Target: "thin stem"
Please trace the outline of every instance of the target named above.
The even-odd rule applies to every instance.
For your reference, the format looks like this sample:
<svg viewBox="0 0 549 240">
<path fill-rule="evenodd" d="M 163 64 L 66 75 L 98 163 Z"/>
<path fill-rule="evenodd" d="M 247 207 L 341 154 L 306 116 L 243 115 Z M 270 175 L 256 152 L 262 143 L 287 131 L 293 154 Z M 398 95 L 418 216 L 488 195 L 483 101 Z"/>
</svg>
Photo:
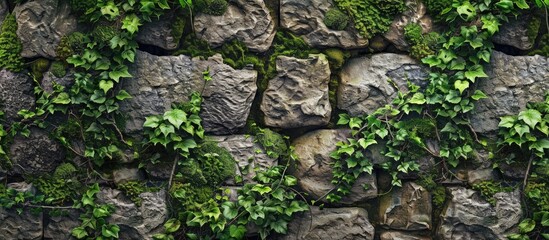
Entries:
<svg viewBox="0 0 549 240">
<path fill-rule="evenodd" d="M 523 183 L 522 189 L 526 189 L 524 188 L 526 187 L 529 174 L 532 163 L 534 158 L 534 154 L 531 154 L 528 164 L 525 174 L 524 178 Z"/>
<path fill-rule="evenodd" d="M 174 159 L 174 162 L 173 163 L 171 172 L 168 184 L 168 191 L 170 190 L 172 183 L 173 177 L 175 173 L 176 168 L 178 160 L 179 160 L 179 155 L 177 154 Z"/>
</svg>

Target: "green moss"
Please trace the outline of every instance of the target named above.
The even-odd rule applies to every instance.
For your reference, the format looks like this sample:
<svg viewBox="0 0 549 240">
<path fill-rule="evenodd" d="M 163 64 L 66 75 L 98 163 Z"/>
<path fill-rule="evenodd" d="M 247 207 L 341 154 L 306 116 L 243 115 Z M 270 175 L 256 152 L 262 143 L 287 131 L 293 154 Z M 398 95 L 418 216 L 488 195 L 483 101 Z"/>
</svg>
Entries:
<svg viewBox="0 0 549 240">
<path fill-rule="evenodd" d="M 337 91 L 339 84 L 339 80 L 337 77 L 333 77 L 330 79 L 329 86 L 329 101 L 332 107 L 338 106 L 337 105 Z"/>
<path fill-rule="evenodd" d="M 524 192 L 528 200 L 529 205 L 534 207 L 533 211 L 549 211 L 549 188 L 546 183 L 535 182 L 529 181 L 526 186 Z"/>
<path fill-rule="evenodd" d="M 0 31 L 0 59 L 3 59 L 0 62 L 0 69 L 6 69 L 13 72 L 17 72 L 22 71 L 23 61 L 20 55 L 22 49 L 22 45 L 16 33 L 17 29 L 17 23 L 14 14 L 8 14 L 5 18 Z"/>
<path fill-rule="evenodd" d="M 340 69 L 348 58 L 349 58 L 351 54 L 349 52 L 334 48 L 330 48 L 323 51 L 323 52 L 327 57 L 329 61 L 331 70 L 335 70 Z"/>
<path fill-rule="evenodd" d="M 187 21 L 188 18 L 186 16 L 178 15 L 175 19 L 172 26 L 171 33 L 172 37 L 174 38 L 174 42 L 179 43 L 183 35 L 183 34 Z"/>
<path fill-rule="evenodd" d="M 423 42 L 422 29 L 422 28 L 419 24 L 415 23 L 409 23 L 411 24 L 407 24 L 404 28 L 404 33 L 406 40 L 413 44 L 418 44 L 422 42 Z"/>
<path fill-rule="evenodd" d="M 85 13 L 88 9 L 93 8 L 96 6 L 97 2 L 97 0 L 69 0 L 69 5 L 74 12 L 83 13 Z"/>
<path fill-rule="evenodd" d="M 77 169 L 75 168 L 73 164 L 69 163 L 63 163 L 56 168 L 53 176 L 56 178 L 64 179 L 72 177 L 77 173 Z"/>
<path fill-rule="evenodd" d="M 549 33 L 546 33 L 541 37 L 537 47 L 528 54 L 530 55 L 539 55 L 547 57 L 549 57 Z"/>
<path fill-rule="evenodd" d="M 65 65 L 63 62 L 59 61 L 54 61 L 51 66 L 50 69 L 51 72 L 55 77 L 60 78 L 64 77 L 66 74 L 66 70 Z"/>
<path fill-rule="evenodd" d="M 432 200 L 435 208 L 437 209 L 441 209 L 443 206 L 446 200 L 446 192 L 445 188 L 441 186 L 438 186 L 431 191 L 432 195 Z"/>
<path fill-rule="evenodd" d="M 211 15 L 219 16 L 223 15 L 226 11 L 228 7 L 228 3 L 227 0 L 195 0 L 193 4 L 195 8 L 194 9 L 195 12 L 202 12 Z"/>
<path fill-rule="evenodd" d="M 207 187 L 195 186 L 188 183 L 174 182 L 171 187 L 169 192 L 173 199 L 179 203 L 173 207 L 177 209 L 175 210 L 188 211 L 196 211 L 200 210 L 200 205 L 207 202 L 213 197 L 214 193 L 213 188 Z M 181 212 L 177 211 L 175 212 Z"/>
<path fill-rule="evenodd" d="M 68 58 L 75 54 L 81 54 L 86 47 L 86 43 L 88 42 L 88 37 L 84 34 L 80 32 L 74 32 L 61 38 L 60 42 L 56 49 L 57 58 L 63 60 Z"/>
<path fill-rule="evenodd" d="M 416 59 L 420 60 L 430 55 L 432 55 L 435 53 L 428 45 L 424 43 L 420 43 L 420 44 L 413 45 L 410 49 L 410 56 Z"/>
<path fill-rule="evenodd" d="M 533 17 L 528 24 L 527 31 L 527 35 L 529 40 L 533 42 L 535 41 L 539 32 L 540 27 L 541 23 L 540 19 L 536 17 Z"/>
<path fill-rule="evenodd" d="M 329 28 L 335 30 L 341 30 L 345 29 L 348 24 L 349 20 L 349 17 L 345 14 L 339 10 L 337 9 L 332 8 L 327 11 L 324 17 L 324 24 Z"/>
<path fill-rule="evenodd" d="M 445 9 L 449 7 L 451 7 L 453 0 L 424 0 L 423 2 L 425 5 L 430 16 L 431 16 L 435 19 L 433 20 L 440 22 L 444 20 L 442 17 L 441 12 Z"/>
<path fill-rule="evenodd" d="M 182 163 L 182 171 L 184 175 L 183 181 L 190 183 L 194 186 L 205 186 L 216 187 L 229 178 L 235 176 L 236 166 L 236 162 L 230 153 L 225 149 L 218 146 L 216 142 L 212 142 L 208 141 L 200 145 L 193 153 L 193 158 L 188 159 Z"/>
<path fill-rule="evenodd" d="M 257 70 L 259 74 L 264 74 L 264 64 L 255 54 L 249 53 L 249 50 L 243 42 L 236 40 L 232 40 L 230 43 L 224 44 L 218 52 L 222 54 L 225 63 L 236 69 L 241 69 L 249 65 L 253 65 L 255 70 Z"/>
<path fill-rule="evenodd" d="M 118 29 L 114 26 L 102 24 L 100 24 L 94 28 L 90 34 L 94 41 L 98 43 L 107 44 L 109 43 L 111 39 L 120 34 L 120 30 Z"/>
<path fill-rule="evenodd" d="M 503 187 L 501 183 L 493 181 L 494 180 L 490 180 L 488 181 L 484 181 L 473 185 L 472 188 L 480 192 L 482 197 L 492 205 L 496 205 L 496 199 L 494 198 L 494 194 L 501 192 L 510 192 L 514 189 L 511 187 Z"/>
<path fill-rule="evenodd" d="M 362 36 L 369 39 L 376 35 L 387 31 L 395 16 L 406 10 L 405 0 L 334 0 L 335 4 L 339 7 L 340 10 L 350 15 L 354 22 L 354 26 Z"/>
<path fill-rule="evenodd" d="M 140 196 L 139 195 L 145 192 L 155 192 L 159 190 L 159 188 L 146 186 L 145 182 L 133 181 L 129 181 L 118 185 L 117 188 L 125 193 L 125 195 L 129 197 L 137 206 L 141 206 L 142 200 Z"/>
<path fill-rule="evenodd" d="M 206 58 L 214 55 L 215 53 L 210 47 L 207 41 L 200 39 L 194 34 L 190 34 L 185 37 L 179 50 L 178 50 L 172 55 L 186 55 L 192 57 L 202 56 Z"/>
<path fill-rule="evenodd" d="M 50 63 L 48 59 L 42 58 L 38 58 L 40 59 L 35 60 L 30 63 L 31 71 L 32 75 L 38 79 L 40 79 L 43 77 L 43 73 L 47 71 L 49 68 Z"/>
<path fill-rule="evenodd" d="M 67 178 L 45 177 L 41 177 L 31 182 L 37 189 L 44 194 L 45 198 L 45 202 L 48 204 L 60 204 L 69 203 L 78 196 L 82 189 L 82 184 L 72 178 Z"/>
<path fill-rule="evenodd" d="M 414 58 L 419 60 L 435 53 L 434 48 L 438 42 L 440 36 L 436 33 L 430 33 L 424 36 L 422 32 L 422 28 L 419 24 L 415 23 L 410 23 L 404 27 L 405 35 L 406 40 L 412 45 L 410 48 L 410 55 Z"/>
<path fill-rule="evenodd" d="M 288 147 L 284 138 L 282 135 L 267 128 L 263 129 L 260 129 L 256 136 L 256 139 L 259 144 L 263 146 L 268 156 L 276 159 L 284 156 L 288 154 Z"/>
</svg>

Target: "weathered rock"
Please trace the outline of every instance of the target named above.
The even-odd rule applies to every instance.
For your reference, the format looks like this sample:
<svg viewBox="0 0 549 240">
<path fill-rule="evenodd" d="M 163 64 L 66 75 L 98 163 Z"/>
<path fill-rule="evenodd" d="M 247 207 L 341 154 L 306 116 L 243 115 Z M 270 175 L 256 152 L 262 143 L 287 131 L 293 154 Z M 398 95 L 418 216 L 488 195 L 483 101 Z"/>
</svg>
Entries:
<svg viewBox="0 0 549 240">
<path fill-rule="evenodd" d="M 141 206 L 138 206 L 126 197 L 121 191 L 107 188 L 108 189 L 102 189 L 97 195 L 98 202 L 113 205 L 115 208 L 115 212 L 107 219 L 110 223 L 119 225 L 121 229 L 120 232 L 120 239 L 152 239 L 153 235 L 163 231 L 163 223 L 168 219 L 168 211 L 166 203 L 166 191 L 162 190 L 158 192 L 146 192 L 139 195 L 142 201 Z"/>
<path fill-rule="evenodd" d="M 44 230 L 44 239 L 73 239 L 71 233 L 72 229 L 81 225 L 81 221 L 79 220 L 80 212 L 72 210 L 68 212 L 68 215 L 58 216 L 48 216 L 48 220 Z"/>
<path fill-rule="evenodd" d="M 122 169 L 117 169 L 113 171 L 113 181 L 117 184 L 122 184 L 129 181 L 136 181 L 143 180 L 144 178 L 143 173 L 137 168 L 120 168 Z"/>
<path fill-rule="evenodd" d="M 391 194 L 383 195 L 380 200 L 380 205 L 379 209 L 380 213 L 380 223 L 392 229 L 405 230 L 422 230 L 431 229 L 432 225 L 431 212 L 432 209 L 430 193 L 424 188 L 419 185 L 412 182 L 405 182 L 401 188 L 393 190 Z"/>
<path fill-rule="evenodd" d="M 265 123 L 267 126 L 283 128 L 294 128 L 312 126 L 321 126 L 325 125 L 329 122 L 331 111 L 331 107 L 329 101 L 329 91 L 328 86 L 330 78 L 330 71 L 328 61 L 324 55 L 310 55 L 308 59 L 300 59 L 284 56 L 279 56 L 276 61 L 277 76 L 269 81 L 268 86 L 264 93 L 260 107 L 265 116 Z"/>
<path fill-rule="evenodd" d="M 467 181 L 469 185 L 472 185 L 483 181 L 494 180 L 496 179 L 496 176 L 494 170 L 490 168 L 491 169 L 485 169 L 471 170 L 467 171 Z"/>
<path fill-rule="evenodd" d="M 44 173 L 52 173 L 55 169 L 65 158 L 65 149 L 58 143 L 50 138 L 49 137 L 47 132 L 38 128 L 31 128 L 29 137 L 20 136 L 16 136 L 10 148 L 10 158 L 13 164 L 13 172 L 19 174 L 25 174 L 34 175 Z"/>
<path fill-rule="evenodd" d="M 68 2 L 59 0 L 35 0 L 26 2 L 15 7 L 14 12 L 16 16 L 18 25 L 17 34 L 21 40 L 23 47 L 21 56 L 28 58 L 36 57 L 55 58 L 57 55 L 55 51 L 62 37 L 76 30 L 77 26 L 77 18 L 71 14 Z"/>
<path fill-rule="evenodd" d="M 375 54 L 370 57 L 363 57 L 352 59 L 344 66 L 340 73 L 340 82 L 337 94 L 338 108 L 347 111 L 353 116 L 371 113 L 380 107 L 392 101 L 398 91 L 389 81 L 392 81 L 403 91 L 407 89 L 407 80 L 417 85 L 424 86 L 427 84 L 428 71 L 415 60 L 408 56 L 389 53 Z"/>
<path fill-rule="evenodd" d="M 500 28 L 498 32 L 492 37 L 492 42 L 499 44 L 511 46 L 523 50 L 527 50 L 531 49 L 534 45 L 537 35 L 538 34 L 529 34 L 530 31 L 537 33 L 539 29 L 539 21 L 536 29 L 530 29 L 534 26 L 530 26 L 533 16 L 525 14 L 527 15 L 521 15 L 517 18 L 510 18 L 508 23 L 503 24 Z"/>
<path fill-rule="evenodd" d="M 497 193 L 493 196 L 496 200 L 496 205 L 492 206 L 480 196 L 479 192 L 461 187 L 453 187 L 449 189 L 448 202 L 441 216 L 441 223 L 438 230 L 438 234 L 441 239 L 456 240 L 477 239 L 481 240 L 496 239 L 507 239 L 506 236 L 517 231 L 516 225 L 521 221 L 522 211 L 520 203 L 520 194 L 518 190 L 514 192 L 506 193 Z"/>
<path fill-rule="evenodd" d="M 414 23 L 419 24 L 422 28 L 424 33 L 430 32 L 432 29 L 432 20 L 430 16 L 426 15 L 426 7 L 421 1 L 417 0 L 407 0 L 406 2 L 407 10 L 401 14 L 398 18 L 393 21 L 388 31 L 384 33 L 384 37 L 392 43 L 393 43 L 396 48 L 403 51 L 408 50 L 409 46 L 405 38 L 404 33 L 404 27 L 409 24 Z"/>
<path fill-rule="evenodd" d="M 325 208 L 320 211 L 318 207 L 312 206 L 310 212 L 306 212 L 295 218 L 288 224 L 288 234 L 278 238 L 285 240 L 332 240 L 353 240 L 357 239 L 374 240 L 374 226 L 368 221 L 368 213 L 363 208 Z"/>
<path fill-rule="evenodd" d="M 175 50 L 179 45 L 179 41 L 183 32 L 182 29 L 178 32 L 173 30 L 174 26 L 174 22 L 181 21 L 175 14 L 165 14 L 160 17 L 157 21 L 156 19 L 151 22 L 148 22 L 139 27 L 139 31 L 136 37 L 136 41 L 141 44 L 146 44 L 156 46 L 168 50 Z"/>
<path fill-rule="evenodd" d="M 74 83 L 74 73 L 72 72 L 68 72 L 65 76 L 60 78 L 53 75 L 53 74 L 50 67 L 50 71 L 49 71 L 45 73 L 41 82 L 41 85 L 44 91 L 48 93 L 52 93 L 54 90 L 53 85 L 54 87 L 54 83 L 63 86 L 67 89 Z"/>
<path fill-rule="evenodd" d="M 256 175 L 256 167 L 260 170 L 265 170 L 270 167 L 277 165 L 277 160 L 268 156 L 265 152 L 262 146 L 255 141 L 254 137 L 242 135 L 232 135 L 228 136 L 218 136 L 212 137 L 212 140 L 217 142 L 220 147 L 227 149 L 236 161 L 240 169 L 247 169 L 248 173 L 243 176 L 244 183 L 252 182 L 252 178 Z M 236 176 L 242 176 L 241 171 L 237 169 L 236 172 Z M 227 184 L 234 184 L 232 178 Z"/>
<path fill-rule="evenodd" d="M 324 14 L 331 8 L 338 8 L 329 0 L 281 0 L 280 11 L 280 18 L 281 27 L 285 28 L 298 35 L 301 35 L 306 42 L 313 47 L 336 47 L 348 49 L 364 48 L 368 46 L 368 39 L 362 37 L 355 29 L 351 21 L 345 29 L 341 31 L 334 30 L 327 28 L 324 22 Z"/>
<path fill-rule="evenodd" d="M 22 213 L 19 215 L 15 209 L 5 209 L 0 206 L 0 235 L 2 239 L 24 239 L 35 240 L 42 239 L 43 221 L 43 213 L 41 212 L 35 214 L 31 213 L 28 209 L 24 209 Z M 29 192 L 34 193 L 35 189 L 31 185 L 24 182 L 20 183 L 13 183 L 8 185 L 8 188 L 12 188 L 19 192 Z"/>
<path fill-rule="evenodd" d="M 214 47 L 220 46 L 224 43 L 236 39 L 241 41 L 252 51 L 263 52 L 269 49 L 276 33 L 275 27 L 275 23 L 272 18 L 268 9 L 263 0 L 235 0 L 229 2 L 230 4 L 226 12 L 221 16 L 216 16 L 200 13 L 195 16 L 194 21 L 194 28 L 197 36 L 205 40 Z"/>
<path fill-rule="evenodd" d="M 543 101 L 545 94 L 549 89 L 549 58 L 540 56 L 510 56 L 500 52 L 494 51 L 492 55 L 490 64 L 486 69 L 489 78 L 478 82 L 478 89 L 482 90 L 488 97 L 487 99 L 482 99 L 477 102 L 475 110 L 472 111 L 471 118 L 471 124 L 476 132 L 483 133 L 495 132 L 498 128 L 500 117 L 511 115 L 516 115 L 526 107 L 526 103 Z"/>
<path fill-rule="evenodd" d="M 202 123 L 207 132 L 212 132 L 216 134 L 225 134 L 233 132 L 244 126 L 249 113 L 256 90 L 256 84 L 257 72 L 252 70 L 234 70 L 230 66 L 223 64 L 220 55 L 216 55 L 207 60 L 193 59 L 183 55 L 175 56 L 156 56 L 143 52 L 137 51 L 135 63 L 131 68 L 130 73 L 135 77 L 121 81 L 121 87 L 131 94 L 133 98 L 122 102 L 119 109 L 127 115 L 127 121 L 125 131 L 129 133 L 141 134 L 143 124 L 146 116 L 162 114 L 169 109 L 172 103 L 187 102 L 190 95 L 193 91 L 199 92 L 203 91 L 202 95 L 204 99 L 201 113 Z M 204 88 L 203 71 L 209 69 L 211 79 Z"/>
<path fill-rule="evenodd" d="M 30 109 L 34 107 L 35 103 L 35 99 L 33 91 L 32 79 L 24 73 L 14 73 L 7 70 L 0 70 L 0 110 L 6 114 L 4 116 L 7 123 L 9 124 L 19 119 L 18 112 L 23 109 Z"/>
<path fill-rule="evenodd" d="M 387 232 L 383 232 L 380 236 L 380 240 L 430 240 L 433 238 L 426 236 L 422 236 L 407 232 L 389 231 Z"/>
<path fill-rule="evenodd" d="M 5 18 L 9 12 L 9 8 L 8 4 L 6 0 L 0 0 L 0 26 L 2 26 L 2 24 Z"/>
<path fill-rule="evenodd" d="M 350 135 L 349 130 L 317 130 L 302 136 L 294 140 L 292 144 L 295 148 L 295 154 L 299 157 L 299 161 L 296 161 L 294 169 L 291 170 L 298 179 L 298 186 L 306 192 L 310 198 L 315 200 L 323 196 L 335 187 L 331 182 L 333 177 L 332 172 L 332 165 L 334 161 L 329 154 L 336 149 L 336 143 L 340 141 L 345 141 Z M 351 190 L 350 194 L 341 199 L 339 203 L 347 205 L 359 203 L 377 197 L 377 187 L 375 174 L 369 175 L 365 174 L 357 179 Z M 363 186 L 367 187 L 366 191 Z"/>
</svg>

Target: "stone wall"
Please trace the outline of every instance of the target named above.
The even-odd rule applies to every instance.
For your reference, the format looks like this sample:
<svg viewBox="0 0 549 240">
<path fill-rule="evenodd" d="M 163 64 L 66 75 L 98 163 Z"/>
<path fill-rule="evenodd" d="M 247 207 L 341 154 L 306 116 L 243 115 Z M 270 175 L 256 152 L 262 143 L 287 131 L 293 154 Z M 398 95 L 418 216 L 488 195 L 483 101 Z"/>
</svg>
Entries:
<svg viewBox="0 0 549 240">
<path fill-rule="evenodd" d="M 145 117 L 169 110 L 172 104 L 186 101 L 193 91 L 200 91 L 204 99 L 200 116 L 207 135 L 233 155 L 241 168 L 264 169 L 280 163 L 246 130 L 247 120 L 254 119 L 263 127 L 291 136 L 290 141 L 299 159 L 288 171 L 298 178 L 298 188 L 308 199 L 324 205 L 296 217 L 288 226 L 288 235 L 272 239 L 505 239 L 507 234 L 516 233 L 522 216 L 521 197 L 518 191 L 494 194 L 495 203 L 490 203 L 468 185 L 477 180 L 500 180 L 501 174 L 492 169 L 490 161 L 479 152 L 476 166 L 459 170 L 461 179 L 441 184 L 446 194 L 445 202 L 434 207 L 434 194 L 420 184 L 421 175 L 409 174 L 400 188 L 389 188 L 390 176 L 379 167 L 384 160 L 378 146 L 368 153 L 377 167 L 371 175 L 362 175 L 352 187 L 350 194 L 334 205 L 323 197 L 335 187 L 331 182 L 333 160 L 330 156 L 339 141 L 345 141 L 351 134 L 350 129 L 334 128 L 338 113 L 346 112 L 354 116 L 371 113 L 396 97 L 399 89 L 406 89 L 408 80 L 423 88 L 429 76 L 428 67 L 408 55 L 409 48 L 403 34 L 403 27 L 410 22 L 420 23 L 426 32 L 434 28 L 422 2 L 408 0 L 409 10 L 394 20 L 388 32 L 375 38 L 376 45 L 369 39 L 365 39 L 351 27 L 338 31 L 327 28 L 322 19 L 326 11 L 335 5 L 331 0 L 286 0 L 274 1 L 254 0 L 231 0 L 227 11 L 221 17 L 200 13 L 191 22 L 197 35 L 215 48 L 238 39 L 255 55 L 264 56 L 269 52 L 277 31 L 287 31 L 300 36 L 313 48 L 320 51 L 303 59 L 287 56 L 276 57 L 276 74 L 263 89 L 259 88 L 261 75 L 251 65 L 238 70 L 226 64 L 220 53 L 207 58 L 165 54 L 179 49 L 180 42 L 174 42 L 170 26 L 174 16 L 168 15 L 145 25 L 137 38 L 141 46 L 129 71 L 132 77 L 121 80 L 117 87 L 125 90 L 133 97 L 121 103 L 120 108 L 126 118 L 120 133 L 129 138 L 141 139 Z M 478 82 L 478 89 L 482 89 L 489 97 L 479 102 L 471 116 L 471 126 L 481 137 L 493 137 L 497 130 L 500 117 L 520 113 L 528 102 L 541 101 L 549 88 L 549 58 L 541 56 L 514 56 L 495 50 L 487 69 L 489 77 Z M 167 181 L 171 165 L 139 168 L 133 157 L 122 158 L 115 169 L 102 180 L 98 200 L 115 206 L 115 212 L 109 219 L 121 227 L 120 239 L 151 239 L 153 234 L 161 232 L 163 224 L 169 216 L 168 195 L 166 191 L 140 193 L 141 204 L 137 205 L 119 190 L 113 189 L 112 184 L 129 180 Z M 18 24 L 17 34 L 23 45 L 22 56 L 29 62 L 37 58 L 56 59 L 56 48 L 62 37 L 82 28 L 66 3 L 60 0 L 30 0 L 14 5 L 13 1 L 0 0 L 0 22 L 9 11 L 15 14 Z M 20 192 L 37 192 L 29 182 L 33 176 L 52 174 L 58 166 L 69 158 L 84 167 L 86 163 L 65 148 L 45 130 L 36 127 L 30 129 L 30 136 L 15 136 L 8 150 L 14 166 L 11 170 L 0 168 L 0 180 Z M 36 215 L 26 212 L 19 214 L 13 209 L 0 209 L 0 239 L 71 239 L 70 232 L 78 223 L 79 212 L 71 212 L 65 216 L 51 216 L 44 212 Z M 5 114 L 4 124 L 20 121 L 17 111 L 34 108 L 36 98 L 32 90 L 39 84 L 46 89 L 54 82 L 69 86 L 73 80 L 71 73 L 62 78 L 56 77 L 48 70 L 40 81 L 33 81 L 26 70 L 19 73 L 2 70 L 0 74 L 0 108 Z M 522 50 L 532 49 L 533 44 L 523 26 L 530 16 L 502 26 L 493 42 Z M 352 57 L 338 70 L 323 52 L 328 47 L 352 52 Z M 508 181 L 521 182 L 523 174 L 513 174 L 512 169 L 503 173 Z M 253 171 L 241 175 L 245 181 L 250 181 L 254 175 Z M 207 68 L 212 80 L 204 83 L 203 72 Z M 235 181 L 226 181 L 228 187 L 239 188 Z M 56 116 L 54 121 L 63 122 L 63 116 Z M 330 99 L 330 91 L 336 91 L 335 99 Z M 330 81 L 335 78 L 338 86 L 331 86 Z M 433 166 L 428 158 L 426 168 Z"/>
</svg>

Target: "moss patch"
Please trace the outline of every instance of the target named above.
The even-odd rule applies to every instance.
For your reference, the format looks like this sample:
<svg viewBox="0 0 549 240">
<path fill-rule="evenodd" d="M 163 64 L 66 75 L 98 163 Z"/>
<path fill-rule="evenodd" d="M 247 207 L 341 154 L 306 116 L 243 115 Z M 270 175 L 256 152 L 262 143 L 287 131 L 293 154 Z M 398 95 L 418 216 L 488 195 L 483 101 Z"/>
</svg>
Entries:
<svg viewBox="0 0 549 240">
<path fill-rule="evenodd" d="M 17 29 L 17 23 L 14 14 L 8 14 L 5 19 L 0 30 L 0 59 L 3 59 L 0 62 L 0 69 L 6 69 L 13 72 L 20 72 L 22 69 L 23 61 L 20 55 L 22 49 L 22 45 L 16 33 Z"/>
<path fill-rule="evenodd" d="M 337 9 L 331 8 L 333 9 L 328 10 L 325 15 L 323 21 L 326 26 L 331 29 L 336 30 L 341 30 L 345 29 L 348 24 L 349 20 L 349 17 L 344 13 Z"/>
</svg>

